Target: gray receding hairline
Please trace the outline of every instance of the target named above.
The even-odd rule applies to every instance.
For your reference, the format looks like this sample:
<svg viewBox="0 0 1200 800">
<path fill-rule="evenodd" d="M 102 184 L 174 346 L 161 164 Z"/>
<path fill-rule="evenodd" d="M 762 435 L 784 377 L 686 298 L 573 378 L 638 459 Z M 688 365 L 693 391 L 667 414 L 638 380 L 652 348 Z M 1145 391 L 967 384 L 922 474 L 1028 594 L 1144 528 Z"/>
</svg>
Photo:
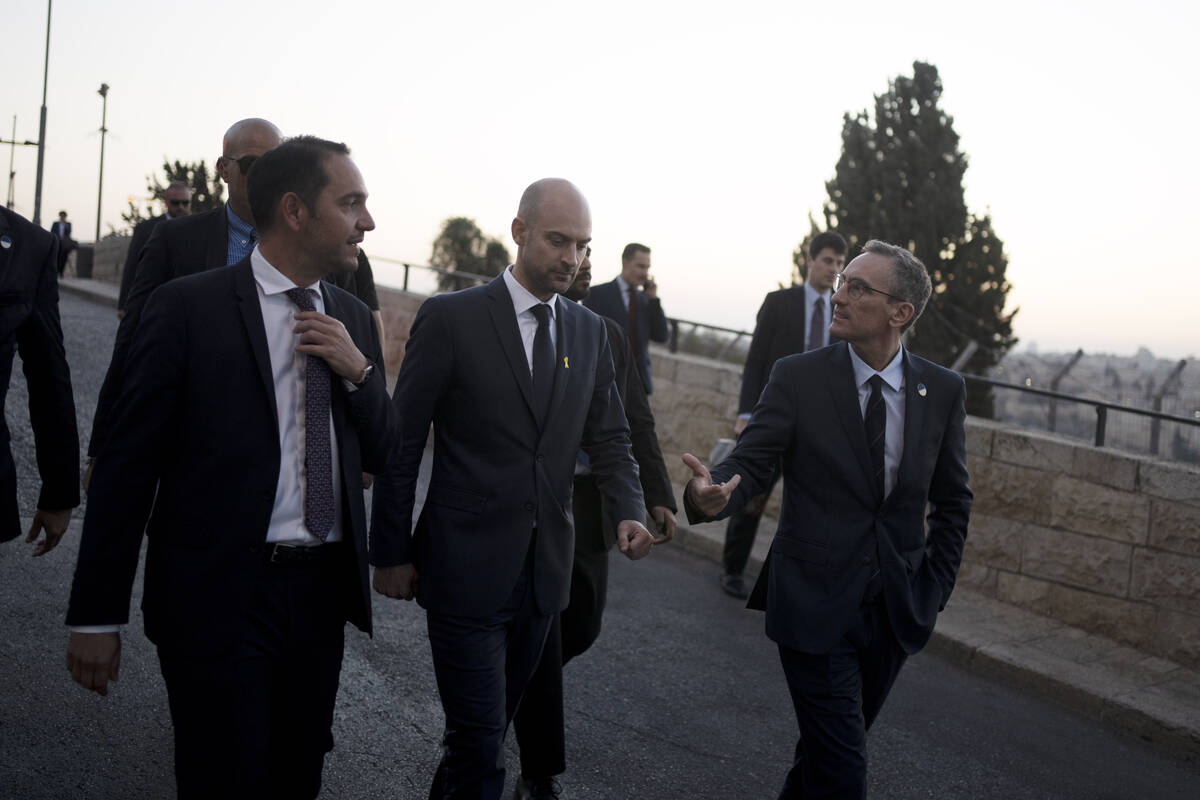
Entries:
<svg viewBox="0 0 1200 800">
<path fill-rule="evenodd" d="M 893 265 L 889 290 L 894 294 L 913 305 L 915 313 L 901 330 L 907 330 L 922 314 L 932 291 L 931 281 L 926 266 L 908 250 L 899 246 L 873 239 L 868 241 L 863 247 L 863 252 L 889 257 Z"/>
<path fill-rule="evenodd" d="M 222 150 L 223 154 L 228 150 L 229 144 L 257 129 L 265 129 L 273 133 L 278 140 L 282 141 L 283 137 L 279 128 L 268 120 L 261 118 L 247 118 L 235 122 L 225 133 L 222 140 Z"/>
</svg>

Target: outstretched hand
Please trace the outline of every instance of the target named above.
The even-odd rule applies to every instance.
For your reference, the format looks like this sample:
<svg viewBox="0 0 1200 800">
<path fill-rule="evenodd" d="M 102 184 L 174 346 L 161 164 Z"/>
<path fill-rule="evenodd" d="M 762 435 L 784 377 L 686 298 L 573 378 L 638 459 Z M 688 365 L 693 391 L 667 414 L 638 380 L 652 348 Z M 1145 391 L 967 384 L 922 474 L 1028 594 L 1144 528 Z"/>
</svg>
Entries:
<svg viewBox="0 0 1200 800">
<path fill-rule="evenodd" d="M 696 509 L 708 517 L 715 516 L 725 507 L 732 493 L 740 483 L 742 477 L 738 473 L 724 483 L 714 485 L 709 471 L 694 455 L 687 453 L 682 456 L 682 460 L 694 473 L 685 488 L 685 495 Z"/>
</svg>

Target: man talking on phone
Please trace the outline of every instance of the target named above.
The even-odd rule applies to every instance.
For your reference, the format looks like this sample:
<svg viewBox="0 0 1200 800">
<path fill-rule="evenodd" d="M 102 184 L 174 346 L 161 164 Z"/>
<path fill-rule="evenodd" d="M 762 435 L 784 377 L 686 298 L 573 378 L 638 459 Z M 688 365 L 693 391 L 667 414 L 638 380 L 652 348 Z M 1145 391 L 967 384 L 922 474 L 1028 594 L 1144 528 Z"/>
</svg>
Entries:
<svg viewBox="0 0 1200 800">
<path fill-rule="evenodd" d="M 650 247 L 635 242 L 626 245 L 622 253 L 622 271 L 613 281 L 593 287 L 583 304 L 597 314 L 613 319 L 620 324 L 628 336 L 637 368 L 647 395 L 653 392 L 650 360 L 648 346 L 650 340 L 662 343 L 668 342 L 669 333 L 666 319 L 654 280 L 650 276 Z"/>
</svg>

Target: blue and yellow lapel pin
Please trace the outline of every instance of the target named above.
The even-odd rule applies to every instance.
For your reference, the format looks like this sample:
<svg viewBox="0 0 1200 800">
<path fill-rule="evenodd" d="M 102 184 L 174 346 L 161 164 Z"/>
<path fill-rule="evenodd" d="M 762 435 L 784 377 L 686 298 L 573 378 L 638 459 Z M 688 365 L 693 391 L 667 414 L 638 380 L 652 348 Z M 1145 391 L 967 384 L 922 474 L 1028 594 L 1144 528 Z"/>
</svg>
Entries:
<svg viewBox="0 0 1200 800">
<path fill-rule="evenodd" d="M 917 388 L 917 392 L 920 397 L 925 397 L 927 393 L 927 389 L 923 383 L 918 383 Z"/>
<path fill-rule="evenodd" d="M 563 358 L 563 362 L 564 368 L 569 369 L 569 365 L 568 356 L 564 356 Z"/>
</svg>

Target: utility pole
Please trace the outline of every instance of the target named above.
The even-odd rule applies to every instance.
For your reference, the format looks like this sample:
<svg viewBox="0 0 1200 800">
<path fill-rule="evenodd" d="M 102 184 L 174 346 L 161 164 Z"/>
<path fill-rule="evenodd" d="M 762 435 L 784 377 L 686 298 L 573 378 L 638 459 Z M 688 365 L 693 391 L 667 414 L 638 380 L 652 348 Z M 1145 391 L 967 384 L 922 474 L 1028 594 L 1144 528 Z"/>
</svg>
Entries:
<svg viewBox="0 0 1200 800">
<path fill-rule="evenodd" d="M 27 140 L 23 141 L 19 141 L 15 139 L 16 131 L 16 122 L 17 118 L 15 114 L 13 117 L 13 129 L 12 138 L 8 140 L 0 139 L 0 144 L 10 144 L 10 150 L 9 178 L 6 205 L 10 210 L 14 208 L 15 196 L 14 186 L 15 176 L 14 162 L 15 146 L 19 145 L 24 146 L 37 146 L 37 142 Z"/>
<path fill-rule="evenodd" d="M 99 182 L 97 208 L 94 243 L 98 245 L 100 238 L 102 194 L 105 138 L 107 132 L 106 123 L 107 94 L 109 90 L 109 85 L 103 82 L 97 93 L 103 98 L 102 125 L 100 129 L 101 139 L 99 171 Z"/>
<path fill-rule="evenodd" d="M 42 194 L 44 154 L 46 138 L 46 127 L 47 111 L 46 104 L 48 77 L 48 64 L 50 32 L 52 0 L 47 0 L 47 18 L 46 39 L 42 103 L 40 113 L 40 118 L 37 161 L 34 206 L 32 220 L 33 224 L 40 226 L 41 200 Z"/>
</svg>

